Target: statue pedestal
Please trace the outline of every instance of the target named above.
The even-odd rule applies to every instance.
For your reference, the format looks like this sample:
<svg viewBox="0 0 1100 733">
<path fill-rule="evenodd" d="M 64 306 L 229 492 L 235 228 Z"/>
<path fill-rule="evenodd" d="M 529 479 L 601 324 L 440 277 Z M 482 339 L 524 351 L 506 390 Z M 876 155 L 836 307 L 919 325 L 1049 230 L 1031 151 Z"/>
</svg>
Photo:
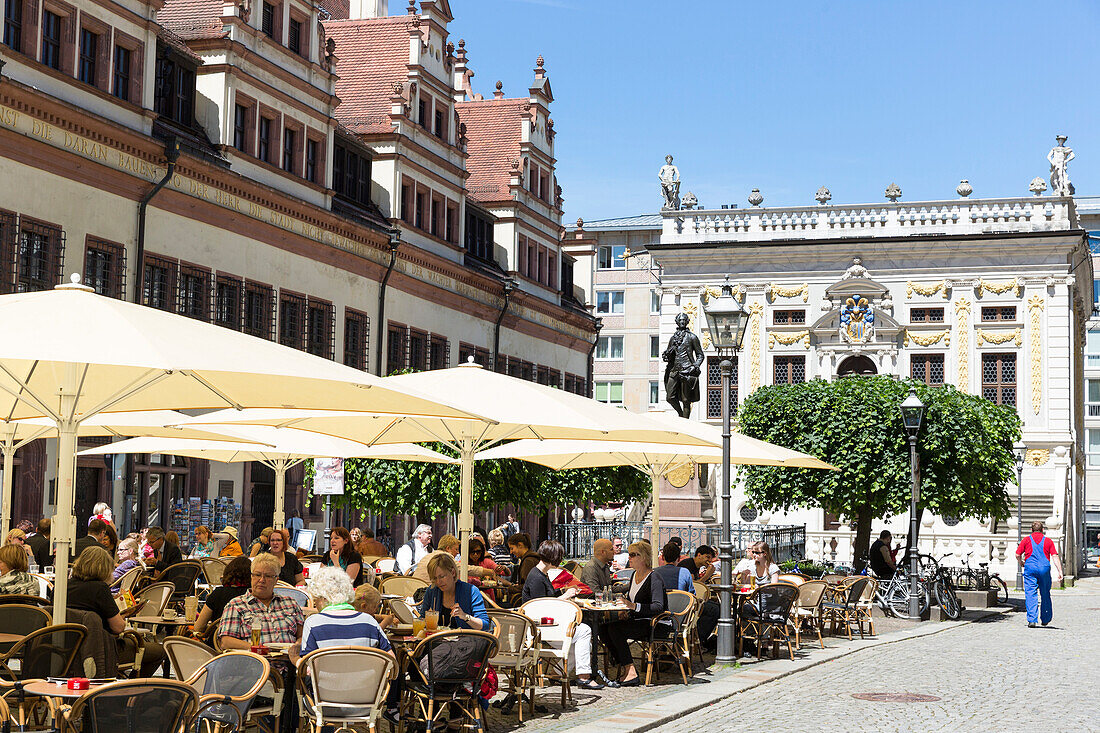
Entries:
<svg viewBox="0 0 1100 733">
<path fill-rule="evenodd" d="M 690 471 L 686 468 L 674 472 L 668 477 L 661 479 L 659 493 L 660 506 L 658 519 L 660 529 L 659 536 L 661 548 L 673 536 L 680 536 L 684 543 L 684 551 L 690 555 L 694 547 L 706 543 L 706 526 L 709 522 L 703 516 L 704 497 L 699 485 L 697 466 L 691 466 Z"/>
</svg>

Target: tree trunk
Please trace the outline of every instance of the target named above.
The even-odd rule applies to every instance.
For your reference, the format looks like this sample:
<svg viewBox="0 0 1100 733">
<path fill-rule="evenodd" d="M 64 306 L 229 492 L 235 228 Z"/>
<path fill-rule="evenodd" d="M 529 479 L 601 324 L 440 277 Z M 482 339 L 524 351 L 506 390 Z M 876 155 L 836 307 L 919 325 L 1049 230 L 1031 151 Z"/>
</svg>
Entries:
<svg viewBox="0 0 1100 733">
<path fill-rule="evenodd" d="M 550 513 L 555 510 L 551 507 L 545 509 L 540 513 L 538 521 L 538 536 L 531 539 L 535 549 L 542 540 L 548 539 L 550 535 Z"/>
<path fill-rule="evenodd" d="M 856 572 L 861 572 L 865 564 L 863 558 L 868 555 L 873 516 L 869 508 L 865 506 L 860 508 L 856 516 L 856 533 L 853 542 L 853 566 Z"/>
</svg>

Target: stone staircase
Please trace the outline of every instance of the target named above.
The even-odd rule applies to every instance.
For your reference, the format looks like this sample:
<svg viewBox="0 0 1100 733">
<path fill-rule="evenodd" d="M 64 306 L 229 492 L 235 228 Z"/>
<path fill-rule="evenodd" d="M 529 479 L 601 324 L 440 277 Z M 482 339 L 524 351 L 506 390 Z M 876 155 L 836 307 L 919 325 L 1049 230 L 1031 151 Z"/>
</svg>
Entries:
<svg viewBox="0 0 1100 733">
<path fill-rule="evenodd" d="M 1030 525 L 1033 521 L 1045 521 L 1054 513 L 1053 502 L 1053 495 L 1026 495 L 1022 496 L 1021 513 L 1023 529 L 1025 534 L 1029 531 Z M 996 534 L 1005 534 L 1014 533 L 1014 529 L 1010 529 L 1008 521 L 997 521 Z M 1011 516 L 1016 517 L 1016 496 L 1011 496 Z"/>
</svg>

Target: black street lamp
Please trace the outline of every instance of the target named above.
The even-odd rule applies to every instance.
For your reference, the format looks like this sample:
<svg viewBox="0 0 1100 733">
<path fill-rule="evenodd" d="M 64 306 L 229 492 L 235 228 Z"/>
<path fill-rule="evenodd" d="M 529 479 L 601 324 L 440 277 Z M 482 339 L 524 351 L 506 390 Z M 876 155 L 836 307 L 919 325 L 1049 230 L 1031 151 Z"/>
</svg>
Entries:
<svg viewBox="0 0 1100 733">
<path fill-rule="evenodd" d="M 720 363 L 721 383 L 721 409 L 723 429 L 723 444 L 721 510 L 722 525 L 719 546 L 721 582 L 718 588 L 720 596 L 720 616 L 717 628 L 717 664 L 731 664 L 736 661 L 732 612 L 732 572 L 733 550 L 731 529 L 730 454 L 731 421 L 730 408 L 731 377 L 733 364 L 730 355 L 740 350 L 748 323 L 749 315 L 733 295 L 727 274 L 723 285 L 721 296 L 704 303 L 703 309 L 707 319 L 711 342 L 723 359 Z"/>
<path fill-rule="evenodd" d="M 1026 446 L 1021 441 L 1013 445 L 1014 460 L 1017 477 L 1017 547 L 1022 541 L 1022 473 L 1026 455 Z M 1022 567 L 1018 567 L 1016 577 L 1016 587 L 1017 591 L 1022 591 L 1023 587 L 1023 578 Z"/>
<path fill-rule="evenodd" d="M 911 387 L 909 394 L 899 407 L 902 417 L 904 428 L 908 437 L 910 449 L 911 477 L 911 491 L 909 545 L 909 617 L 917 620 L 921 614 L 920 605 L 917 538 L 918 530 L 918 518 L 917 509 L 920 496 L 919 479 L 919 465 L 916 447 L 918 434 L 927 408 L 917 396 L 915 388 Z"/>
</svg>

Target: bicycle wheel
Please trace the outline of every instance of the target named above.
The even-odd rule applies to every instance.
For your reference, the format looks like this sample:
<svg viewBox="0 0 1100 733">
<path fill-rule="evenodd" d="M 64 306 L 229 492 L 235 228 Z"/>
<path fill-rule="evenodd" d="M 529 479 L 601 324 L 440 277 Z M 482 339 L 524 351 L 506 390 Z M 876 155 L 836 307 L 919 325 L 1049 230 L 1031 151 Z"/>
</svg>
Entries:
<svg viewBox="0 0 1100 733">
<path fill-rule="evenodd" d="M 960 573 L 955 580 L 956 589 L 965 591 L 978 590 L 980 586 L 978 575 L 973 571 L 966 570 Z"/>
<path fill-rule="evenodd" d="M 951 620 L 958 620 L 962 614 L 962 606 L 954 589 L 949 583 L 941 579 L 934 584 L 934 589 L 937 603 L 947 618 Z"/>
<path fill-rule="evenodd" d="M 909 612 L 909 588 L 908 581 L 892 583 L 887 592 L 886 600 L 893 615 L 899 618 L 913 618 Z M 928 609 L 930 601 L 927 586 L 919 582 L 918 587 L 919 599 L 919 611 L 918 618 L 924 614 Z"/>
<path fill-rule="evenodd" d="M 990 576 L 990 588 L 996 590 L 996 596 L 998 604 L 1003 605 L 1007 605 L 1008 601 L 1008 588 L 1007 584 L 1003 579 L 996 575 Z"/>
</svg>

